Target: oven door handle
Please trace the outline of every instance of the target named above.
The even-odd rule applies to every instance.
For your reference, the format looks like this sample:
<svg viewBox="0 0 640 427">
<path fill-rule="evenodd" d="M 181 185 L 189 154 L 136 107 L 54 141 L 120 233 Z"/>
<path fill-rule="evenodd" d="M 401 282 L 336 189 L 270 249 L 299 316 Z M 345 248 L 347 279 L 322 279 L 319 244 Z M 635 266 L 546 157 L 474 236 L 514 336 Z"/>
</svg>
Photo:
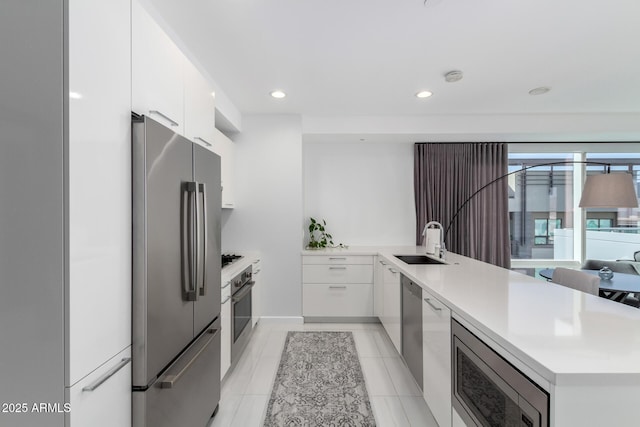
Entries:
<svg viewBox="0 0 640 427">
<path fill-rule="evenodd" d="M 252 287 L 255 285 L 255 281 L 251 281 L 244 285 L 241 290 L 232 296 L 232 302 L 237 302 L 241 300 L 250 292 Z"/>
</svg>

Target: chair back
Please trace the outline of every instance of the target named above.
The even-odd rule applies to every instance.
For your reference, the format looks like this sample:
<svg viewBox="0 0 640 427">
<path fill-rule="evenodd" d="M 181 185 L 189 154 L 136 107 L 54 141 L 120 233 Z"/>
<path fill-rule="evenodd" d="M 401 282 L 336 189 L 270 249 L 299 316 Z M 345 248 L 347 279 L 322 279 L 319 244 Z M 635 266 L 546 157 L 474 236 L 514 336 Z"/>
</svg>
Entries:
<svg viewBox="0 0 640 427">
<path fill-rule="evenodd" d="M 637 275 L 639 273 L 634 266 L 631 261 L 613 261 L 597 260 L 587 259 L 581 268 L 589 270 L 599 270 L 605 266 L 609 267 L 613 272 L 629 274 L 633 274 Z"/>
<path fill-rule="evenodd" d="M 600 282 L 600 278 L 596 275 L 594 275 L 580 271 L 561 267 L 556 267 L 553 273 L 552 282 L 577 290 L 594 295 L 598 295 Z"/>
</svg>

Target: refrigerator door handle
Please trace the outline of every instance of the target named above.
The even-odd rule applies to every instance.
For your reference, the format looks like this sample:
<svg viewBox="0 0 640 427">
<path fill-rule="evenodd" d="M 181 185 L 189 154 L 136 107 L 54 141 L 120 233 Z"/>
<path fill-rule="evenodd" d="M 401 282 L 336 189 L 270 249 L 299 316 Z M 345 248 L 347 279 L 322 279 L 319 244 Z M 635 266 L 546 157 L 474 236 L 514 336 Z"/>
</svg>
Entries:
<svg viewBox="0 0 640 427">
<path fill-rule="evenodd" d="M 194 246 L 194 227 L 198 227 L 194 223 L 194 201 L 196 205 L 196 216 L 197 214 L 197 183 L 193 182 L 186 182 L 185 189 L 187 194 L 186 215 L 186 224 L 187 222 L 186 232 L 183 226 L 183 231 L 187 237 L 185 240 L 183 237 L 183 244 L 186 244 L 186 248 L 187 258 L 185 271 L 186 279 L 183 286 L 184 298 L 187 301 L 195 301 L 197 298 L 196 285 L 197 287 L 197 269 L 195 263 L 197 259 L 197 252 Z"/>
<path fill-rule="evenodd" d="M 159 382 L 160 388 L 166 389 L 167 388 L 173 388 L 176 384 L 181 378 L 193 365 L 196 361 L 212 342 L 216 336 L 220 331 L 220 329 L 210 329 L 205 333 L 210 335 L 206 341 L 193 357 L 180 369 L 177 373 L 173 374 L 170 372 Z M 171 368 L 168 369 L 171 371 Z"/>
<path fill-rule="evenodd" d="M 194 217 L 195 226 L 193 230 L 193 234 L 195 237 L 195 243 L 194 248 L 195 252 L 194 271 L 194 278 L 192 290 L 194 296 L 194 300 L 198 300 L 198 293 L 200 273 L 200 264 L 201 266 L 200 257 L 201 253 L 200 249 L 201 245 L 200 226 L 201 217 L 200 212 L 201 212 L 200 205 L 200 194 L 199 192 L 200 184 L 195 180 L 194 186 L 195 219 Z"/>
<path fill-rule="evenodd" d="M 207 224 L 208 220 L 207 211 L 207 204 L 206 187 L 205 183 L 199 183 L 199 190 L 202 194 L 202 215 L 203 235 L 203 239 L 202 274 L 202 286 L 199 290 L 199 294 L 202 296 L 206 295 L 206 281 L 207 259 L 208 233 Z M 199 199 L 199 193 L 198 196 Z"/>
</svg>

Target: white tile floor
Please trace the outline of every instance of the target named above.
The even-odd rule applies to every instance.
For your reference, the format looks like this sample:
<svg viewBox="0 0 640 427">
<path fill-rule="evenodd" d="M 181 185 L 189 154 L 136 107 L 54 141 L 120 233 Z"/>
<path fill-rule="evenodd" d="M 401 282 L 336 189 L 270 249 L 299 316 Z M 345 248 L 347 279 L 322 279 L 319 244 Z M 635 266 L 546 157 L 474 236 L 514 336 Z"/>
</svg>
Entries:
<svg viewBox="0 0 640 427">
<path fill-rule="evenodd" d="M 288 324 L 263 324 L 259 323 L 253 333 L 252 338 L 235 368 L 223 380 L 219 410 L 209 427 L 258 427 L 262 425 L 287 332 L 291 330 L 326 330 L 353 331 L 354 338 L 376 422 L 378 427 L 403 426 L 437 427 L 437 424 L 423 399 L 420 391 L 383 328 L 380 324 L 329 324 L 317 323 L 296 325 Z"/>
</svg>

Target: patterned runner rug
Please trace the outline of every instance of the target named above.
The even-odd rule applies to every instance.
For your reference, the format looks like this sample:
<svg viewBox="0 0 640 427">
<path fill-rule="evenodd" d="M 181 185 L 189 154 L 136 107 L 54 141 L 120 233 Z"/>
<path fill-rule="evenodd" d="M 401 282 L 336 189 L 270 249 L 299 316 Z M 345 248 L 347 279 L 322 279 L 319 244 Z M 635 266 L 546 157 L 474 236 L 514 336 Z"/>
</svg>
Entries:
<svg viewBox="0 0 640 427">
<path fill-rule="evenodd" d="M 264 427 L 321 426 L 362 427 L 374 427 L 375 423 L 353 337 L 351 332 L 292 332 L 288 333 L 267 410 Z"/>
</svg>

